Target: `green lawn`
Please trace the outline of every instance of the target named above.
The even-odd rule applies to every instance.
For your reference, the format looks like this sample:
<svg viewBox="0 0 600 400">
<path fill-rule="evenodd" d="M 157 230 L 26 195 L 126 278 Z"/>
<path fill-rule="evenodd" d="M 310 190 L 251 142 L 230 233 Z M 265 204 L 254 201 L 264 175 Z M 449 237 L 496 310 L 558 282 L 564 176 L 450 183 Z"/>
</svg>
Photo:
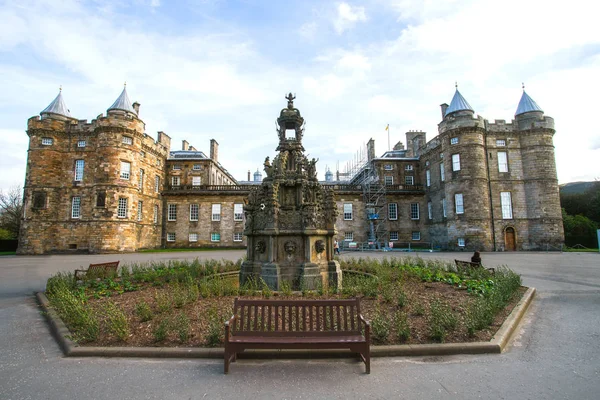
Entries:
<svg viewBox="0 0 600 400">
<path fill-rule="evenodd" d="M 14 251 L 7 251 L 5 252 L 0 252 L 0 256 L 7 255 L 14 255 L 17 253 Z"/>
<path fill-rule="evenodd" d="M 221 251 L 226 250 L 244 250 L 244 248 L 218 248 L 211 247 L 207 248 L 176 248 L 154 249 L 147 249 L 137 251 L 143 253 L 157 253 L 170 252 L 174 252 L 207 251 L 212 251 L 217 250 Z"/>
</svg>

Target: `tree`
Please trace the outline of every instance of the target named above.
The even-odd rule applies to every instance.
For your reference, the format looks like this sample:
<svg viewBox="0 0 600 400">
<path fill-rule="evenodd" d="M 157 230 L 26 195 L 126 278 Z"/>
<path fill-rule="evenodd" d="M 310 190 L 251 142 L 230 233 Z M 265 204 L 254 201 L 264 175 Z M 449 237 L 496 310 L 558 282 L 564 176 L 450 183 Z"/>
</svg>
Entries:
<svg viewBox="0 0 600 400">
<path fill-rule="evenodd" d="M 598 226 L 594 221 L 582 215 L 568 215 L 563 207 L 562 211 L 563 213 L 563 221 L 565 236 L 565 241 L 566 245 L 571 247 L 578 244 L 590 248 L 594 248 L 598 247 L 596 230 Z"/>
<path fill-rule="evenodd" d="M 0 229 L 8 232 L 11 239 L 18 239 L 20 224 L 23 210 L 22 195 L 21 187 L 17 186 L 11 188 L 5 193 L 0 189 Z"/>
</svg>

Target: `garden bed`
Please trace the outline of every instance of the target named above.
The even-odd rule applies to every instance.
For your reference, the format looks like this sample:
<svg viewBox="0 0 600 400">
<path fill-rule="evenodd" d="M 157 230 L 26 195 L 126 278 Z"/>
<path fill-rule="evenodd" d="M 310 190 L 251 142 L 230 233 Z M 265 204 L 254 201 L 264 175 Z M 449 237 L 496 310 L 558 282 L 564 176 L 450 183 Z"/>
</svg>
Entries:
<svg viewBox="0 0 600 400">
<path fill-rule="evenodd" d="M 100 280 L 96 279 L 75 283 L 69 274 L 61 274 L 50 279 L 48 286 L 48 298 L 71 331 L 73 339 L 83 346 L 176 347 L 213 347 L 222 345 L 223 322 L 231 316 L 234 297 L 286 299 L 360 297 L 363 315 L 372 322 L 372 344 L 418 344 L 442 342 L 452 343 L 489 341 L 522 296 L 524 288 L 520 287 L 520 278 L 512 272 L 501 268 L 494 276 L 484 271 L 462 274 L 452 270 L 452 265 L 438 262 L 419 261 L 419 265 L 400 259 L 380 260 L 344 260 L 342 267 L 354 273 L 344 273 L 344 288 L 338 294 L 323 288 L 313 291 L 292 292 L 288 286 L 279 292 L 273 292 L 259 282 L 240 288 L 237 283 L 237 276 L 216 276 L 218 272 L 235 271 L 239 264 L 220 262 L 188 264 L 184 263 L 137 266 L 124 266 L 119 276 Z"/>
</svg>

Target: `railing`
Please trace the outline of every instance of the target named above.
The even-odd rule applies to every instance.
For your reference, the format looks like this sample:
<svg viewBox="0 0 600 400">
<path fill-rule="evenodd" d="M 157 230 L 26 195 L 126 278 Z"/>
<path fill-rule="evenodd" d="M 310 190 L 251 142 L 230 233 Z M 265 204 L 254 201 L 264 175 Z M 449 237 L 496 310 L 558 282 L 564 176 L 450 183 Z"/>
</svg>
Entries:
<svg viewBox="0 0 600 400">
<path fill-rule="evenodd" d="M 347 251 L 388 251 L 411 252 L 415 252 L 419 251 L 430 252 L 434 252 L 432 242 L 414 241 L 414 242 L 361 242 L 350 242 L 344 241 L 340 243 L 340 250 Z M 392 243 L 392 248 L 388 245 Z"/>
<path fill-rule="evenodd" d="M 385 185 L 385 189 L 387 192 L 404 191 L 423 191 L 423 185 L 412 185 L 395 184 L 391 185 Z M 338 184 L 323 184 L 324 187 L 333 189 L 335 191 L 341 191 L 339 192 L 348 191 L 363 191 L 364 185 Z M 379 188 L 384 185 L 370 185 L 374 188 Z"/>
<path fill-rule="evenodd" d="M 235 191 L 238 192 L 248 192 L 252 189 L 257 187 L 257 185 L 178 185 L 174 186 L 172 185 L 167 186 L 167 191 L 176 192 L 190 191 L 199 192 Z"/>
</svg>

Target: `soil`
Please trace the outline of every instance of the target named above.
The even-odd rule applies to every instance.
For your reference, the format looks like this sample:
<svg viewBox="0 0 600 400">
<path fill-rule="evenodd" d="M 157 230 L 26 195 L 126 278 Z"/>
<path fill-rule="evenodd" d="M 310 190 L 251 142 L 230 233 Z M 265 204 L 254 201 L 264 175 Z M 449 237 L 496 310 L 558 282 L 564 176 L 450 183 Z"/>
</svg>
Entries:
<svg viewBox="0 0 600 400">
<path fill-rule="evenodd" d="M 158 287 L 147 285 L 135 291 L 97 299 L 93 298 L 89 300 L 90 306 L 100 312 L 107 302 L 112 302 L 124 311 L 128 321 L 130 334 L 126 340 L 122 341 L 108 331 L 105 323 L 101 323 L 101 333 L 96 341 L 79 344 L 85 346 L 168 347 L 208 347 L 207 338 L 210 328 L 210 315 L 218 314 L 222 333 L 224 323 L 232 314 L 234 296 L 200 298 L 196 301 L 175 309 L 174 305 L 166 312 L 159 312 L 155 299 L 157 295 L 169 295 L 169 287 Z M 378 315 L 385 315 L 391 321 L 397 313 L 405 313 L 410 327 L 410 338 L 405 341 L 399 341 L 393 322 L 388 340 L 375 344 L 414 344 L 435 343 L 430 338 L 428 317 L 430 304 L 437 299 L 450 307 L 459 320 L 457 326 L 453 331 L 449 331 L 444 341 L 449 343 L 489 341 L 521 298 L 526 289 L 522 287 L 507 307 L 497 315 L 492 325 L 486 329 L 476 332 L 474 336 L 468 335 L 465 323 L 465 312 L 469 305 L 476 298 L 465 290 L 440 282 L 423 282 L 413 277 L 407 277 L 395 289 L 404 291 L 407 300 L 402 308 L 397 305 L 397 292 L 392 297 L 392 301 L 385 302 L 381 294 L 376 298 L 361 297 L 361 310 L 367 320 L 371 320 Z M 189 334 L 187 340 L 181 341 L 176 329 L 171 329 L 164 340 L 156 341 L 154 332 L 162 320 L 174 321 L 181 314 L 185 315 L 189 321 Z M 136 305 L 143 301 L 148 304 L 153 312 L 153 318 L 143 323 L 136 312 Z M 287 296 L 274 292 L 271 298 L 292 299 L 307 298 L 298 292 Z M 339 298 L 340 295 L 323 295 L 318 298 Z M 245 298 L 261 298 L 261 296 L 237 296 Z M 317 298 L 316 294 L 312 294 L 310 298 Z"/>
</svg>

